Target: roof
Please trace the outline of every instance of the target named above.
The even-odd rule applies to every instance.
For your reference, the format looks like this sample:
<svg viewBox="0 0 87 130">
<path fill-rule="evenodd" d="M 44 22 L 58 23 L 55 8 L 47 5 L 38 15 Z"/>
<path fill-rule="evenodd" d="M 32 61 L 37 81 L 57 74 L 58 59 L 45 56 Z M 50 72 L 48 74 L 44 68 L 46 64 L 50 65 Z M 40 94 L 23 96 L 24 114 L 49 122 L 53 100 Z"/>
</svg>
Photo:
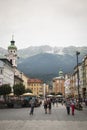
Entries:
<svg viewBox="0 0 87 130">
<path fill-rule="evenodd" d="M 10 61 L 6 58 L 0 58 L 0 60 L 12 67 L 13 67 Z"/>
<path fill-rule="evenodd" d="M 59 72 L 59 76 L 63 76 L 63 71 L 61 69 Z"/>
<path fill-rule="evenodd" d="M 15 45 L 15 40 L 14 42 L 12 39 L 11 44 L 12 45 L 8 46 L 8 49 L 16 49 L 17 51 L 17 47 Z"/>
<path fill-rule="evenodd" d="M 14 75 L 15 79 L 17 79 L 23 82 L 23 79 L 18 76 L 19 75 Z"/>
<path fill-rule="evenodd" d="M 38 79 L 28 79 L 28 83 L 42 83 L 42 80 Z"/>
</svg>

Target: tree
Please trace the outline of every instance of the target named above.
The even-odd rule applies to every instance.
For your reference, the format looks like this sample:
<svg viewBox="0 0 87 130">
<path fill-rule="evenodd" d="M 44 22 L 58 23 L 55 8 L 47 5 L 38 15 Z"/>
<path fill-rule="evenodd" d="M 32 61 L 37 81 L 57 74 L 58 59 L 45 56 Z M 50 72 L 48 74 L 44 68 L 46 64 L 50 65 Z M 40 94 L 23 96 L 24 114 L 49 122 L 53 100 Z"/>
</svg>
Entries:
<svg viewBox="0 0 87 130">
<path fill-rule="evenodd" d="M 29 93 L 28 92 L 32 93 L 32 90 L 28 88 L 26 90 L 25 88 L 25 93 Z"/>
<path fill-rule="evenodd" d="M 2 84 L 4 85 L 0 86 L 0 95 L 3 95 L 6 102 L 6 95 L 10 93 L 11 93 L 11 88 L 9 84 Z"/>
<path fill-rule="evenodd" d="M 25 87 L 21 82 L 20 84 L 16 84 L 13 86 L 14 94 L 18 96 L 22 95 L 25 91 Z"/>
</svg>

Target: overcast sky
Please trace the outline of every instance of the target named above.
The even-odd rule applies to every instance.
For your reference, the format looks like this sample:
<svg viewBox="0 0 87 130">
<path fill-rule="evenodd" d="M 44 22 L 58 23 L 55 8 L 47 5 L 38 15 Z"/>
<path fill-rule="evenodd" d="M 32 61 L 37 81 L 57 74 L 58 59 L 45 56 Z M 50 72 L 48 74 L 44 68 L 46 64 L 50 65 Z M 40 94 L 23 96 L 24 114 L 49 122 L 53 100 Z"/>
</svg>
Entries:
<svg viewBox="0 0 87 130">
<path fill-rule="evenodd" d="M 87 46 L 87 0 L 0 0 L 0 47 L 2 47 L 7 48 L 10 44 L 11 38 L 12 40 L 12 35 L 14 35 L 15 45 L 19 48 L 17 49 L 24 48 L 31 46 L 47 45 L 54 46 L 60 46 L 58 47 L 64 46 L 64 47 L 73 45 L 74 46 Z"/>
</svg>

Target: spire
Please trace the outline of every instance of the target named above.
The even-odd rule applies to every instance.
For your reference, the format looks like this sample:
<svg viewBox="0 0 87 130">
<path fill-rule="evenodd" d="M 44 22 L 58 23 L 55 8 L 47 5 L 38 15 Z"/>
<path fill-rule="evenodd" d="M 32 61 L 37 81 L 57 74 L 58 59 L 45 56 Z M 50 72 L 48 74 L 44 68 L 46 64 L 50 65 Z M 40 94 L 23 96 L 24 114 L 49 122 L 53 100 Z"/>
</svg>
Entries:
<svg viewBox="0 0 87 130">
<path fill-rule="evenodd" d="M 13 49 L 17 50 L 17 47 L 15 46 L 14 35 L 12 35 L 12 40 L 10 41 L 11 45 L 7 48 L 9 49 Z"/>
<path fill-rule="evenodd" d="M 8 46 L 8 59 L 12 64 L 13 67 L 17 67 L 17 47 L 15 46 L 14 35 L 12 35 L 12 40 L 10 42 L 10 46 Z"/>
<path fill-rule="evenodd" d="M 12 35 L 12 41 L 14 41 L 14 35 Z"/>
<path fill-rule="evenodd" d="M 14 40 L 14 35 L 12 35 L 12 38 L 11 45 L 14 45 L 15 41 Z"/>
</svg>

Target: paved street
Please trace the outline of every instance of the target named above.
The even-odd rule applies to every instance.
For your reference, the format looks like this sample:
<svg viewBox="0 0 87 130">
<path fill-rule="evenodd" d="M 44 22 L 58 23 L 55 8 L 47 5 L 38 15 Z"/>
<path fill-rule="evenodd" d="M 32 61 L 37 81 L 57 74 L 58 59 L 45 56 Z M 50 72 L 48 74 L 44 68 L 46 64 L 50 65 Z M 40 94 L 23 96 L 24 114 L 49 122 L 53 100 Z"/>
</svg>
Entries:
<svg viewBox="0 0 87 130">
<path fill-rule="evenodd" d="M 40 108 L 35 108 L 34 115 L 29 115 L 29 110 L 31 109 L 27 108 L 11 109 L 0 109 L 0 130 L 30 130 L 28 129 L 33 130 L 69 130 L 86 130 L 87 128 L 87 110 L 86 106 L 83 110 L 84 111 L 79 111 L 75 110 L 75 114 L 74 116 L 70 115 L 67 115 L 65 107 L 60 104 L 59 105 L 57 108 L 56 106 L 52 107 L 52 114 L 46 114 L 45 115 L 43 106 L 39 107 Z"/>
</svg>

